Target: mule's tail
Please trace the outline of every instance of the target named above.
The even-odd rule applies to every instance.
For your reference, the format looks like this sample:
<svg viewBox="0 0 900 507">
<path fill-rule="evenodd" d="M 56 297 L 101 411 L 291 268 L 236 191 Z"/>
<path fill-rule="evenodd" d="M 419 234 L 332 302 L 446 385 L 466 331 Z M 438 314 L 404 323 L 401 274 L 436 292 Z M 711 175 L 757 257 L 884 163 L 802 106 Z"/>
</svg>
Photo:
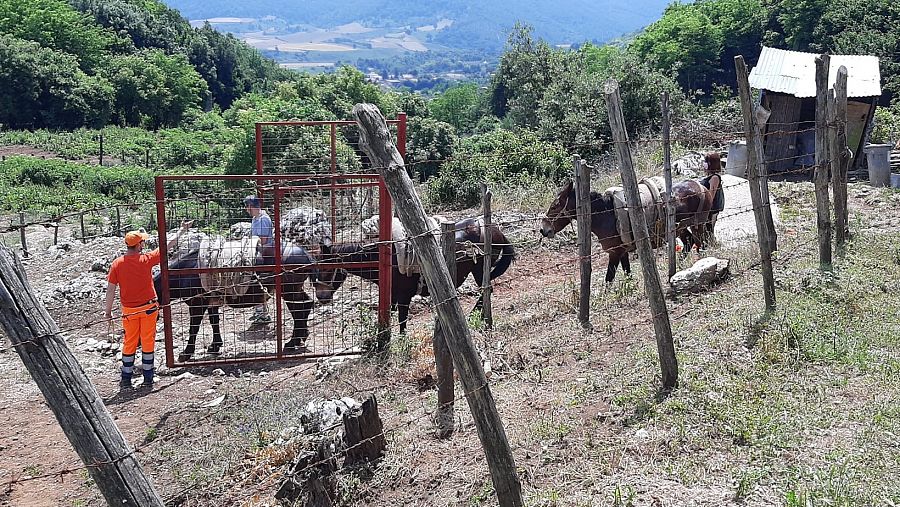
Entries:
<svg viewBox="0 0 900 507">
<path fill-rule="evenodd" d="M 490 276 L 492 280 L 504 274 L 511 265 L 515 257 L 515 250 L 510 243 L 507 242 L 503 244 L 499 258 L 492 268 Z M 507 241 L 504 237 L 504 241 Z"/>
</svg>

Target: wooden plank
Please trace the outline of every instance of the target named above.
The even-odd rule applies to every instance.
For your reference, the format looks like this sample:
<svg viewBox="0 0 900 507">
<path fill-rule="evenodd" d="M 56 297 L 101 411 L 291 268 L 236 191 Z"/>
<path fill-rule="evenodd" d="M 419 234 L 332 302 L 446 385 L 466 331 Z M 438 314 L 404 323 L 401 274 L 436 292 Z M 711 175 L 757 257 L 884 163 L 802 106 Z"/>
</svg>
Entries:
<svg viewBox="0 0 900 507">
<path fill-rule="evenodd" d="M 399 218 L 416 249 L 429 290 L 459 377 L 484 451 L 499 505 L 503 507 L 518 507 L 523 505 L 521 486 L 510 446 L 489 385 L 485 376 L 480 356 L 472 341 L 465 317 L 456 294 L 456 287 L 451 279 L 444 259 L 433 235 L 429 232 L 424 208 L 406 171 L 402 157 L 391 140 L 390 131 L 381 112 L 373 104 L 356 104 L 353 109 L 353 114 L 360 129 L 360 147 L 378 169 L 395 203 Z"/>
<path fill-rule="evenodd" d="M 454 413 L 454 371 L 452 357 L 438 317 L 435 317 L 433 340 L 433 349 L 436 366 L 438 407 L 435 416 L 436 434 L 438 438 L 448 438 L 453 435 L 455 418 Z M 456 256 L 455 223 L 443 223 L 441 227 L 441 244 L 451 281 L 456 279 Z"/>
<path fill-rule="evenodd" d="M 482 184 L 483 202 L 483 228 L 484 244 L 483 249 L 485 253 L 484 258 L 484 266 L 482 284 L 482 320 L 487 329 L 491 329 L 493 324 L 491 299 L 492 293 L 491 271 L 492 269 L 492 212 L 491 208 L 492 194 L 486 183 Z"/>
<path fill-rule="evenodd" d="M 622 109 L 618 83 L 610 78 L 605 85 L 605 95 L 613 139 L 615 143 L 628 207 L 628 212 L 636 245 L 636 249 L 642 265 L 645 291 L 649 300 L 656 337 L 662 377 L 663 390 L 670 391 L 677 386 L 678 369 L 669 317 L 654 254 L 650 243 L 648 229 L 641 201 L 636 174 L 634 168 Z"/>
<path fill-rule="evenodd" d="M 104 405 L 101 397 L 59 334 L 59 329 L 33 291 L 24 274 L 24 270 L 16 254 L 0 244 L 0 323 L 33 379 L 40 389 L 60 425 L 109 505 L 163 506 L 162 501 Z"/>
<path fill-rule="evenodd" d="M 578 315 L 579 322 L 583 328 L 587 330 L 591 329 L 590 318 L 590 302 L 592 267 L 591 256 L 592 241 L 591 230 L 590 178 L 591 174 L 589 166 L 577 154 L 573 158 L 576 201 L 576 217 L 580 280 L 580 285 Z"/>
<path fill-rule="evenodd" d="M 666 212 L 666 233 L 668 266 L 667 279 L 671 280 L 672 276 L 676 273 L 675 209 L 672 197 L 672 185 L 671 151 L 670 128 L 669 93 L 664 91 L 661 98 L 662 122 L 663 156 L 665 188 L 664 201 Z"/>
<path fill-rule="evenodd" d="M 801 99 L 790 95 L 779 93 L 767 93 L 769 109 L 771 113 L 764 142 L 765 150 L 765 159 L 768 164 L 769 172 L 782 172 L 792 169 L 797 154 L 796 145 L 797 132 L 801 109 Z"/>
<path fill-rule="evenodd" d="M 832 123 L 834 127 L 834 134 L 833 153 L 835 153 L 835 166 L 832 175 L 835 216 L 836 246 L 839 253 L 843 254 L 849 234 L 848 222 L 847 179 L 850 162 L 850 155 L 847 137 L 847 88 L 848 72 L 845 66 L 841 66 L 838 70 L 834 90 L 834 98 L 832 116 Z"/>
<path fill-rule="evenodd" d="M 815 187 L 817 219 L 818 244 L 820 269 L 824 271 L 832 269 L 832 252 L 831 248 L 832 228 L 828 190 L 831 165 L 828 146 L 828 120 L 827 115 L 828 77 L 830 58 L 827 54 L 823 54 L 816 58 L 816 142 L 816 150 Z"/>
<path fill-rule="evenodd" d="M 742 56 L 738 54 L 735 58 L 736 79 L 738 86 L 745 132 L 747 132 L 748 154 L 748 178 L 760 253 L 761 273 L 763 280 L 763 289 L 766 313 L 774 311 L 776 306 L 774 276 L 771 255 L 771 244 L 769 240 L 768 226 L 762 209 L 765 205 L 759 183 L 759 168 L 764 162 L 764 156 L 761 137 L 762 130 L 753 114 L 748 77 L 748 70 Z"/>
</svg>

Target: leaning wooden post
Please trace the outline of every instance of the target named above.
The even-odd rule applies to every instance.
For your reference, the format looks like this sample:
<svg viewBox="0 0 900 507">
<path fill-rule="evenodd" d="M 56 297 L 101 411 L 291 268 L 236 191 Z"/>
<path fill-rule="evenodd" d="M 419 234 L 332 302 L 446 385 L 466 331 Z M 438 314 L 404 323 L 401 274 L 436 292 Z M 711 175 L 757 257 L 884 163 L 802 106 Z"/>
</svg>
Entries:
<svg viewBox="0 0 900 507">
<path fill-rule="evenodd" d="M 87 242 L 86 235 L 86 231 L 84 217 L 84 212 L 80 212 L 79 215 L 80 230 L 81 234 L 81 239 L 82 243 L 86 243 Z"/>
<path fill-rule="evenodd" d="M 637 250 L 642 266 L 645 289 L 650 304 L 656 337 L 664 390 L 673 390 L 677 385 L 678 368 L 669 317 L 655 258 L 650 244 L 647 223 L 643 212 L 636 174 L 634 170 L 622 108 L 618 82 L 610 78 L 605 85 L 605 96 L 613 139 L 615 143 L 628 207 L 628 213 Z"/>
<path fill-rule="evenodd" d="M 482 320 L 487 329 L 491 329 L 493 324 L 492 313 L 492 305 L 491 301 L 492 293 L 491 273 L 492 269 L 492 251 L 493 247 L 492 242 L 492 212 L 491 207 L 492 193 L 485 182 L 482 184 L 483 200 L 483 229 L 484 243 L 483 247 L 484 253 L 484 268 L 482 282 Z"/>
<path fill-rule="evenodd" d="M 60 335 L 59 329 L 33 291 L 25 276 L 23 267 L 16 254 L 4 246 L 0 246 L 0 322 L 15 349 L 41 391 L 60 425 L 109 505 L 154 506 L 162 507 L 163 503 L 104 405 L 101 397 Z"/>
<path fill-rule="evenodd" d="M 28 257 L 29 253 L 26 240 L 26 230 L 25 213 L 21 211 L 19 212 L 20 226 L 20 238 L 22 251 L 24 257 Z"/>
<path fill-rule="evenodd" d="M 433 349 L 436 367 L 438 408 L 435 417 L 438 438 L 449 438 L 454 433 L 454 402 L 455 398 L 454 387 L 454 371 L 452 358 L 445 335 L 442 330 L 440 320 L 436 317 L 435 321 L 433 339 Z M 441 228 L 441 244 L 450 279 L 456 280 L 456 256 L 455 223 L 442 223 Z"/>
<path fill-rule="evenodd" d="M 580 280 L 578 319 L 583 329 L 588 330 L 592 328 L 590 321 L 590 303 L 592 268 L 591 255 L 592 244 L 591 229 L 590 179 L 591 175 L 590 167 L 577 154 L 573 157 L 576 203 L 576 217 Z"/>
<path fill-rule="evenodd" d="M 424 209 L 404 166 L 403 159 L 393 143 L 384 116 L 373 104 L 356 104 L 353 109 L 353 114 L 360 129 L 360 146 L 379 171 L 395 203 L 399 218 L 415 246 L 436 311 L 469 405 L 485 455 L 499 503 L 502 507 L 523 505 L 520 485 L 514 459 L 478 353 L 471 339 L 465 316 L 457 298 L 455 284 L 451 281 L 446 265 L 434 236 L 429 233 Z"/>
<path fill-rule="evenodd" d="M 676 273 L 675 228 L 675 212 L 674 201 L 672 197 L 671 149 L 670 132 L 669 97 L 668 92 L 663 92 L 661 101 L 662 121 L 663 157 L 665 186 L 664 203 L 666 211 L 666 232 L 668 267 L 668 274 L 667 278 L 670 279 Z"/>
<path fill-rule="evenodd" d="M 816 158 L 815 181 L 815 187 L 820 270 L 832 270 L 832 252 L 831 248 L 832 230 L 828 189 L 829 181 L 829 169 L 831 165 L 828 151 L 827 98 L 830 57 L 824 54 L 816 58 L 816 72 L 815 76 L 816 88 L 816 106 L 815 119 L 816 125 L 815 142 Z"/>
<path fill-rule="evenodd" d="M 847 184 L 847 173 L 850 161 L 847 144 L 847 85 L 848 73 L 846 67 L 841 66 L 838 70 L 834 87 L 834 96 L 832 121 L 835 131 L 835 138 L 832 150 L 834 163 L 832 167 L 832 178 L 834 202 L 836 246 L 839 254 L 843 253 L 848 233 Z"/>
<path fill-rule="evenodd" d="M 121 236 L 122 234 L 121 217 L 121 211 L 119 206 L 115 206 L 116 218 L 116 227 L 115 236 Z"/>
<path fill-rule="evenodd" d="M 760 262 L 763 281 L 763 289 L 766 312 L 774 311 L 776 306 L 774 276 L 773 272 L 771 243 L 763 208 L 767 206 L 763 199 L 759 179 L 759 168 L 764 162 L 764 155 L 761 139 L 761 129 L 759 124 L 767 118 L 765 110 L 760 105 L 755 116 L 752 109 L 747 67 L 742 56 L 738 54 L 735 58 L 736 76 L 742 110 L 744 127 L 748 148 L 748 176 L 760 254 Z"/>
</svg>

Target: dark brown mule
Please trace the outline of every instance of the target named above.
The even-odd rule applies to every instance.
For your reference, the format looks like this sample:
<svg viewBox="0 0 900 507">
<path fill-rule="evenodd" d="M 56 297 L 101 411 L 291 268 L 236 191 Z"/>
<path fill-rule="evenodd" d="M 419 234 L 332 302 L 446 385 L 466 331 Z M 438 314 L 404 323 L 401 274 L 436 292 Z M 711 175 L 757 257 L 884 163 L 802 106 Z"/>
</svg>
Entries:
<svg viewBox="0 0 900 507">
<path fill-rule="evenodd" d="M 619 234 L 612 196 L 608 192 L 602 193 L 590 191 L 591 209 L 591 231 L 598 239 L 602 248 L 610 256 L 605 280 L 608 284 L 614 280 L 616 269 L 620 264 L 627 275 L 631 272 L 628 253 L 635 250 L 634 244 L 624 244 Z M 694 180 L 688 180 L 673 186 L 673 194 L 676 204 L 676 233 L 686 246 L 685 253 L 690 249 L 686 245 L 694 245 L 696 240 L 688 229 L 698 223 L 698 214 L 704 201 L 703 195 L 706 189 Z M 540 232 L 545 237 L 552 238 L 576 218 L 576 198 L 573 182 L 569 181 L 560 190 L 542 220 Z"/>
<path fill-rule="evenodd" d="M 411 299 L 417 294 L 428 296 L 428 288 L 420 274 L 404 275 L 399 271 L 396 252 L 393 252 L 392 259 L 391 303 L 397 307 L 401 334 L 405 332 Z M 334 270 L 321 270 L 316 285 L 316 296 L 320 303 L 328 303 L 349 274 L 354 275 L 374 283 L 378 284 L 378 270 L 371 268 L 349 268 Z M 374 262 L 378 260 L 378 245 L 373 243 L 346 243 L 332 246 L 318 259 L 323 262 L 345 262 L 349 263 Z M 491 259 L 491 279 L 498 277 L 507 271 L 515 257 L 515 251 L 508 238 L 494 225 L 490 227 L 492 244 Z M 474 275 L 475 282 L 481 287 L 484 267 L 484 255 L 476 250 L 475 256 L 457 256 L 457 266 L 456 287 L 460 287 L 470 273 Z M 462 249 L 461 243 L 470 242 L 477 245 L 484 244 L 483 229 L 474 217 L 455 223 L 457 251 Z M 474 309 L 480 309 L 484 301 L 479 297 Z"/>
</svg>

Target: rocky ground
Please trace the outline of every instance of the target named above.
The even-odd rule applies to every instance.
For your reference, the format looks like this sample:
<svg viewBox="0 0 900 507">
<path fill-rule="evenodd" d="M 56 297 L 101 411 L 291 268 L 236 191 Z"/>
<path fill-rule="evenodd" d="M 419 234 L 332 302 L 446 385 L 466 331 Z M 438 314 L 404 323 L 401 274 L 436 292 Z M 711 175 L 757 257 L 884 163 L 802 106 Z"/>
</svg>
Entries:
<svg viewBox="0 0 900 507">
<path fill-rule="evenodd" d="M 469 319 L 514 451 L 528 505 L 890 505 L 900 501 L 896 438 L 900 397 L 897 310 L 900 194 L 855 183 L 850 189 L 854 245 L 832 279 L 819 277 L 815 262 L 814 205 L 810 183 L 774 183 L 773 194 L 782 210 L 777 265 L 779 312 L 770 322 L 760 323 L 761 289 L 751 247 L 725 247 L 708 253 L 732 260 L 733 278 L 707 294 L 669 301 L 681 369 L 681 386 L 668 398 L 657 397 L 658 375 L 652 329 L 639 273 L 605 287 L 601 282 L 607 257 L 595 248 L 592 320 L 594 334 L 584 334 L 573 315 L 577 296 L 572 233 L 542 242 L 533 231 L 538 210 L 501 215 L 520 252 L 512 270 L 496 283 L 494 331 L 488 332 L 477 318 Z M 490 505 L 495 502 L 472 418 L 462 399 L 456 405 L 456 433 L 451 440 L 436 440 L 430 418 L 436 403 L 430 339 L 433 317 L 425 300 L 415 304 L 409 334 L 394 333 L 389 356 L 374 359 L 330 358 L 300 363 L 255 363 L 249 366 L 162 369 L 156 388 L 122 395 L 117 386 L 118 335 L 100 323 L 105 269 L 120 247 L 119 238 L 99 239 L 85 245 L 66 239 L 52 249 L 45 231 L 34 230 L 28 240 L 34 256 L 25 262 L 30 282 L 65 333 L 66 340 L 161 493 L 173 505 L 276 505 L 273 495 L 290 463 L 304 444 L 302 419 L 328 399 L 378 397 L 388 439 L 387 456 L 375 469 L 341 473 L 338 483 L 341 503 L 356 505 Z M 104 503 L 16 354 L 0 341 L 0 505 L 100 505 Z M 471 307 L 475 294 L 467 284 L 460 300 Z"/>
</svg>

